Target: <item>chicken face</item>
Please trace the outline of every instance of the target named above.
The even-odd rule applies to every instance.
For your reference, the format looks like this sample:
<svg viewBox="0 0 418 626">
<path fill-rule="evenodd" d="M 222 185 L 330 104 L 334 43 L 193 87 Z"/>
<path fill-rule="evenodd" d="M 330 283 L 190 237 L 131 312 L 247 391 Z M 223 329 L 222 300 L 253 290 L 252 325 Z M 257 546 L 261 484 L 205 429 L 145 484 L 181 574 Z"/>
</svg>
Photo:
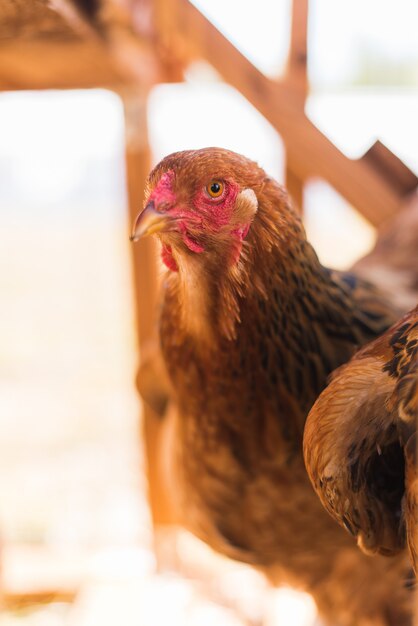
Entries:
<svg viewBox="0 0 418 626">
<path fill-rule="evenodd" d="M 256 191 L 265 176 L 259 168 L 243 157 L 222 149 L 205 149 L 178 153 L 167 157 L 151 172 L 148 182 L 144 210 L 138 215 L 131 239 L 135 241 L 144 236 L 157 233 L 162 242 L 162 259 L 169 269 L 177 271 L 179 256 L 183 259 L 202 255 L 206 260 L 209 255 L 215 256 L 232 265 L 238 262 L 244 240 L 247 236 L 258 207 Z"/>
</svg>

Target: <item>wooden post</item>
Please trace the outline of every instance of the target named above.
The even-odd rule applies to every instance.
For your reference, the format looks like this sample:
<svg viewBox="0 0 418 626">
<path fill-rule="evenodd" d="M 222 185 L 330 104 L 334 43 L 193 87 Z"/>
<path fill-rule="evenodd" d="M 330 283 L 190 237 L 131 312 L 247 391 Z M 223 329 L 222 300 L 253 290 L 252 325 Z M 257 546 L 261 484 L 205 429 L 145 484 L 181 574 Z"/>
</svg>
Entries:
<svg viewBox="0 0 418 626">
<path fill-rule="evenodd" d="M 147 94 L 144 90 L 122 94 L 124 104 L 126 136 L 126 170 L 130 221 L 133 225 L 136 216 L 143 206 L 145 183 L 151 167 L 151 155 L 148 141 L 146 116 Z M 156 248 L 153 238 L 147 238 L 132 246 L 133 271 L 139 351 L 157 339 L 156 317 L 158 284 Z M 149 499 L 153 525 L 171 522 L 172 518 L 167 496 L 165 482 L 162 475 L 160 454 L 161 442 L 164 434 L 165 420 L 154 413 L 150 407 L 144 404 L 142 415 L 142 431 L 144 439 L 144 450 L 149 492 Z"/>
<path fill-rule="evenodd" d="M 303 199 L 304 181 L 299 178 L 292 166 L 291 162 L 287 161 L 286 165 L 285 174 L 285 184 L 288 191 L 293 201 L 296 208 L 303 214 Z"/>
<path fill-rule="evenodd" d="M 308 21 L 308 0 L 293 0 L 292 5 L 291 34 L 286 74 L 283 81 L 289 88 L 296 97 L 295 104 L 302 109 L 302 115 L 305 115 L 303 111 L 308 90 L 307 63 L 307 43 Z M 286 149 L 286 157 L 285 184 L 294 202 L 301 212 L 303 212 L 303 196 L 304 180 L 298 174 L 298 168 L 296 163 L 292 164 L 289 154 L 290 150 Z"/>
<path fill-rule="evenodd" d="M 126 151 L 126 172 L 130 221 L 132 225 L 143 205 L 145 183 L 151 167 L 151 158 L 147 132 L 146 112 L 147 94 L 139 91 L 131 91 L 129 95 L 123 94 L 125 117 Z M 134 269 L 134 283 L 137 312 L 139 345 L 141 346 L 155 335 L 155 310 L 157 295 L 157 276 L 155 246 L 154 240 L 147 238 L 132 246 Z"/>
<path fill-rule="evenodd" d="M 286 76 L 284 80 L 299 97 L 301 106 L 304 106 L 308 88 L 307 65 L 307 44 L 308 22 L 308 0 L 293 0 L 292 5 L 291 34 Z"/>
</svg>

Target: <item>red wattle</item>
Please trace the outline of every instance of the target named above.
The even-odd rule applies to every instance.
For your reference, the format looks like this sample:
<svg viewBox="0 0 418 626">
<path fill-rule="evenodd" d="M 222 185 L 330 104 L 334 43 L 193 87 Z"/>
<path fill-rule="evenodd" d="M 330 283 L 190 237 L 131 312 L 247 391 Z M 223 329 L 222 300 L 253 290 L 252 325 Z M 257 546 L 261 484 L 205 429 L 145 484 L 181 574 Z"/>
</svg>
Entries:
<svg viewBox="0 0 418 626">
<path fill-rule="evenodd" d="M 231 265 L 235 265 L 238 261 L 240 257 L 242 249 L 243 241 L 246 237 L 248 233 L 250 228 L 250 224 L 247 224 L 236 228 L 230 233 L 237 239 L 233 243 L 231 250 L 230 261 Z"/>
<path fill-rule="evenodd" d="M 163 262 L 169 270 L 177 272 L 178 270 L 178 266 L 173 256 L 171 246 L 167 244 L 162 244 L 161 257 Z"/>
<path fill-rule="evenodd" d="M 204 247 L 191 237 L 188 233 L 186 224 L 183 222 L 179 222 L 178 227 L 182 235 L 183 240 L 186 245 L 192 252 L 196 253 L 200 253 L 204 252 Z"/>
</svg>

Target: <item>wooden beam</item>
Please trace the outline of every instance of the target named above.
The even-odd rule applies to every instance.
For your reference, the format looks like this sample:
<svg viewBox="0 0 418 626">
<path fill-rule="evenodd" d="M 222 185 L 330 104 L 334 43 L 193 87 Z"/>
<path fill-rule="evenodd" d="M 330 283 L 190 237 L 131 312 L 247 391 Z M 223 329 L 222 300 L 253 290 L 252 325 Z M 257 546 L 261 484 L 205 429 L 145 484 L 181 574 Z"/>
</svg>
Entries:
<svg viewBox="0 0 418 626">
<path fill-rule="evenodd" d="M 137 215 L 143 206 L 145 184 L 151 167 L 151 157 L 147 134 L 146 110 L 147 94 L 139 91 L 122 92 L 125 116 L 126 156 L 126 174 L 129 209 L 129 219 L 132 226 Z M 153 238 L 147 238 L 132 246 L 132 250 L 134 266 L 134 281 L 137 304 L 138 334 L 140 345 L 156 336 L 155 317 L 155 312 L 157 300 L 157 274 L 155 244 Z"/>
<path fill-rule="evenodd" d="M 40 41 L 19 41 L 5 45 L 0 45 L 0 90 L 49 89 L 67 89 L 105 87 L 115 89 L 123 85 L 125 81 L 123 76 L 109 62 L 109 57 L 96 42 L 74 40 L 58 43 L 47 43 Z"/>
<path fill-rule="evenodd" d="M 146 109 L 147 95 L 145 90 L 123 94 L 125 116 L 126 140 L 126 171 L 129 207 L 129 221 L 132 226 L 138 213 L 143 206 L 145 183 L 151 167 L 151 158 L 147 135 Z M 157 333 L 157 305 L 159 284 L 157 272 L 156 248 L 154 238 L 147 238 L 132 246 L 133 273 L 139 348 L 140 353 L 148 350 L 150 345 L 158 346 Z M 164 459 L 161 458 L 168 421 L 155 413 L 148 405 L 143 403 L 142 426 L 146 463 L 146 473 L 148 481 L 148 492 L 152 518 L 154 525 L 175 522 L 167 492 L 167 482 L 163 473 Z"/>
<path fill-rule="evenodd" d="M 308 0 L 292 0 L 291 31 L 290 41 L 286 72 L 282 81 L 297 97 L 302 116 L 304 116 L 304 109 L 308 88 L 307 65 L 307 40 L 308 18 Z M 297 164 L 292 163 L 288 154 L 286 159 L 285 180 L 285 184 L 295 204 L 301 213 L 303 212 L 303 199 L 304 181 L 297 173 Z"/>
<path fill-rule="evenodd" d="M 308 89 L 307 64 L 307 45 L 308 23 L 308 0 L 293 0 L 292 5 L 291 31 L 290 44 L 287 65 L 287 71 L 283 79 L 284 82 L 291 87 L 300 98 L 302 107 L 304 104 Z"/>
<path fill-rule="evenodd" d="M 303 194 L 304 190 L 304 181 L 300 179 L 293 168 L 291 163 L 287 162 L 285 172 L 285 185 L 297 209 L 303 214 L 304 202 Z"/>
<path fill-rule="evenodd" d="M 69 590 L 60 588 L 47 590 L 37 590 L 21 592 L 12 592 L 6 591 L 2 593 L 1 604 L 2 611 L 8 611 L 17 612 L 25 609 L 39 607 L 39 605 L 45 605 L 53 603 L 73 603 L 77 595 L 78 589 Z"/>
<path fill-rule="evenodd" d="M 0 4 L 0 89 L 31 89 L 76 88 L 118 85 L 122 83 L 122 77 L 111 64 L 108 53 L 91 28 L 75 15 L 71 22 L 68 18 L 68 9 L 65 16 L 52 9 L 48 3 L 42 0 L 3 0 Z M 60 6 L 67 7 L 62 0 Z"/>
<path fill-rule="evenodd" d="M 393 153 L 383 144 L 377 140 L 373 145 L 361 158 L 363 162 L 368 163 L 384 177 L 391 182 L 392 186 L 396 189 L 401 196 L 406 198 L 418 188 L 418 177 Z"/>
<path fill-rule="evenodd" d="M 224 79 L 239 91 L 259 110 L 281 135 L 286 145 L 287 153 L 300 180 L 317 176 L 325 179 L 351 204 L 375 225 L 382 223 L 396 213 L 402 200 L 389 182 L 367 163 L 349 159 L 332 144 L 300 111 L 300 97 L 284 83 L 280 84 L 270 80 L 254 66 L 187 0 L 164 0 L 166 8 L 165 19 L 160 25 L 161 44 L 169 46 L 173 55 L 180 55 L 188 60 L 202 58 L 211 63 Z"/>
<path fill-rule="evenodd" d="M 0 5 L 0 89 L 33 89 L 106 87 L 118 89 L 124 84 L 141 85 L 148 88 L 162 78 L 162 74 L 154 45 L 153 31 L 150 27 L 141 29 L 133 27 L 134 21 L 123 6 L 115 2 L 95 3 L 79 0 L 53 0 L 49 3 L 43 0 L 4 0 Z M 145 0 L 142 0 L 142 11 L 146 14 Z M 91 11 L 95 6 L 101 10 L 96 13 Z"/>
</svg>

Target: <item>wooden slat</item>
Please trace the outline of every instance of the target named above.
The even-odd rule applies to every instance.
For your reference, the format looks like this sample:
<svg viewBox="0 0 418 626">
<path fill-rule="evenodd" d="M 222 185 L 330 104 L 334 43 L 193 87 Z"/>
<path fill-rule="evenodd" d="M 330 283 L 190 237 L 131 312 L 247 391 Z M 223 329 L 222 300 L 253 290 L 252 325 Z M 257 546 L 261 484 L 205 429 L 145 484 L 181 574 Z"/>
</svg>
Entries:
<svg viewBox="0 0 418 626">
<path fill-rule="evenodd" d="M 15 612 L 41 605 L 46 605 L 52 603 L 72 603 L 76 597 L 78 590 L 60 589 L 52 589 L 48 590 L 37 590 L 17 593 L 9 592 L 4 592 L 2 596 L 1 609 Z"/>
<path fill-rule="evenodd" d="M 117 88 L 125 82 L 123 77 L 109 62 L 108 56 L 95 42 L 74 40 L 56 44 L 32 41 L 19 41 L 10 45 L 0 47 L 0 90 L 47 89 L 66 89 L 102 87 Z"/>
<path fill-rule="evenodd" d="M 160 79 L 159 64 L 153 44 L 153 32 L 149 28 L 139 32 L 133 28 L 130 15 L 122 6 L 112 2 L 96 3 L 101 8 L 94 20 L 91 12 L 94 5 L 84 0 L 52 0 L 51 4 L 55 10 L 42 0 L 3 0 L 0 4 L 0 90 L 23 89 L 78 88 L 105 87 L 118 89 L 124 84 L 142 84 L 148 88 Z"/>
<path fill-rule="evenodd" d="M 116 86 L 122 83 L 122 77 L 112 65 L 107 51 L 92 29 L 78 15 L 77 11 L 63 0 L 59 4 L 64 14 L 57 13 L 45 0 L 3 0 L 0 4 L 0 90 L 68 88 L 88 88 L 100 86 Z"/>
<path fill-rule="evenodd" d="M 145 182 L 150 171 L 151 159 L 147 136 L 146 115 L 146 91 L 123 95 L 125 111 L 126 139 L 126 169 L 130 222 L 133 223 L 143 204 Z M 136 311 L 139 346 L 140 350 L 153 343 L 157 344 L 157 313 L 158 285 L 156 251 L 154 238 L 147 238 L 132 246 L 134 289 L 136 300 Z M 148 406 L 143 404 L 143 438 L 145 449 L 149 501 L 154 525 L 175 522 L 167 492 L 166 481 L 162 474 L 161 453 L 167 422 L 159 416 Z"/>
<path fill-rule="evenodd" d="M 383 144 L 377 140 L 373 146 L 362 156 L 362 161 L 367 163 L 382 175 L 388 179 L 401 196 L 407 196 L 417 188 L 418 184 L 418 177 L 392 152 Z"/>
<path fill-rule="evenodd" d="M 285 174 L 285 185 L 295 205 L 300 212 L 303 213 L 304 204 L 303 199 L 304 181 L 299 178 L 293 169 L 292 164 L 288 162 L 286 165 Z"/>
<path fill-rule="evenodd" d="M 281 135 L 284 140 L 289 158 L 297 169 L 296 174 L 302 180 L 317 176 L 326 180 L 368 219 L 375 225 L 382 223 L 396 212 L 402 200 L 391 184 L 368 164 L 349 159 L 332 144 L 300 111 L 300 98 L 288 86 L 271 81 L 254 66 L 187 0 L 164 0 L 166 8 L 164 21 L 159 26 L 163 44 L 170 46 L 173 55 L 180 54 L 189 58 L 203 58 L 210 62 L 226 81 L 238 90 L 265 116 Z"/>
<path fill-rule="evenodd" d="M 59 6 L 65 11 L 65 16 L 52 9 L 45 0 L 1 0 L 0 5 L 0 90 L 60 88 L 76 88 L 118 85 L 123 81 L 110 62 L 108 53 L 98 38 L 94 36 L 94 31 L 79 18 L 76 11 L 71 12 L 63 0 Z"/>
<path fill-rule="evenodd" d="M 136 216 L 143 206 L 145 183 L 151 168 L 151 158 L 147 135 L 146 114 L 146 106 L 147 98 L 146 93 L 139 91 L 135 92 L 122 92 L 125 116 L 126 154 L 126 174 L 128 194 L 130 223 L 133 224 Z M 153 238 L 147 238 L 132 246 L 132 250 L 134 265 L 134 280 L 138 299 L 137 304 L 137 309 L 139 336 L 140 345 L 156 336 L 155 310 L 157 301 L 157 275 L 155 245 Z"/>
<path fill-rule="evenodd" d="M 301 103 L 303 106 L 308 89 L 307 64 L 307 44 L 308 22 L 308 0 L 293 0 L 292 5 L 291 34 L 286 74 L 282 80 L 294 89 L 301 99 Z"/>
</svg>

